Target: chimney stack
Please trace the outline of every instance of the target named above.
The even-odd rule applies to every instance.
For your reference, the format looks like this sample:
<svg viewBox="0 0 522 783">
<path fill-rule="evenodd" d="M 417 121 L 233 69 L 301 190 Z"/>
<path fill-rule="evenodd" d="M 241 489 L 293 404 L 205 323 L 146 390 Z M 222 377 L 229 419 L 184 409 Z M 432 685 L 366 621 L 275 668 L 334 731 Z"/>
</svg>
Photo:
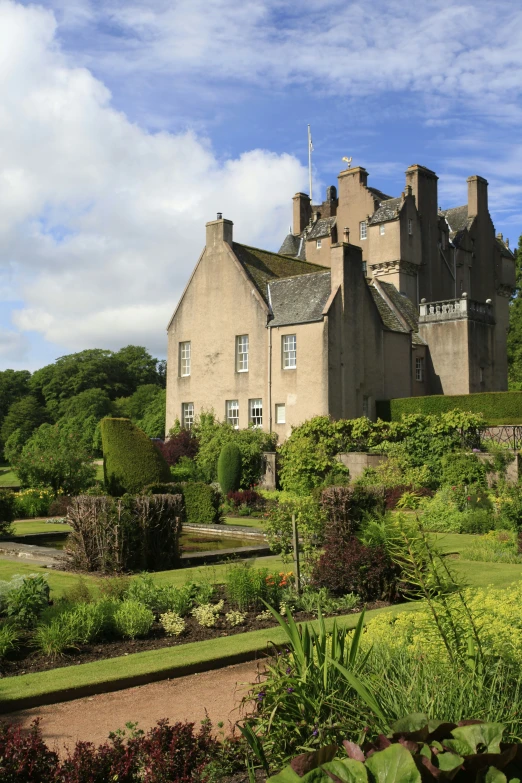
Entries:
<svg viewBox="0 0 522 783">
<path fill-rule="evenodd" d="M 222 213 L 217 213 L 217 219 L 206 224 L 206 249 L 214 248 L 220 243 L 225 242 L 232 246 L 233 238 L 233 222 L 222 218 Z"/>
<path fill-rule="evenodd" d="M 293 201 L 293 232 L 295 236 L 302 233 L 309 223 L 312 215 L 311 212 L 311 205 L 310 196 L 301 192 L 294 194 Z"/>
<path fill-rule="evenodd" d="M 473 217 L 477 215 L 486 215 L 488 212 L 488 181 L 477 175 L 468 177 L 467 181 L 468 185 L 468 217 Z"/>
</svg>

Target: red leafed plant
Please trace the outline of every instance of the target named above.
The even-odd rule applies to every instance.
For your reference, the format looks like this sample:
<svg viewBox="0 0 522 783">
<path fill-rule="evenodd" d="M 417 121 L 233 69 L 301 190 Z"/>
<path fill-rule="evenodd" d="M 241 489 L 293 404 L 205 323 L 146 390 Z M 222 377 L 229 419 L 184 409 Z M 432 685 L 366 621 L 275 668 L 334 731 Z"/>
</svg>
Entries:
<svg viewBox="0 0 522 783">
<path fill-rule="evenodd" d="M 182 457 L 187 457 L 192 459 L 198 454 L 199 444 L 197 438 L 192 434 L 190 430 L 183 429 L 176 435 L 169 438 L 163 443 L 156 443 L 157 447 L 161 452 L 169 466 L 175 466 Z"/>
</svg>

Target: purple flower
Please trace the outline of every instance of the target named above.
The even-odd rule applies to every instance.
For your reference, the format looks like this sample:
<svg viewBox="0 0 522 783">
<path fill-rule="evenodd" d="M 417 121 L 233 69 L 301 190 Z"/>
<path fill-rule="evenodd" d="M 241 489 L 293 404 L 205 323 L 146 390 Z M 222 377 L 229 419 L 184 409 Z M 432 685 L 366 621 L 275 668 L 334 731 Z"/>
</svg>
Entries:
<svg viewBox="0 0 522 783">
<path fill-rule="evenodd" d="M 480 453 L 480 449 L 476 448 L 473 448 L 473 453 Z"/>
<path fill-rule="evenodd" d="M 257 696 L 258 701 L 262 701 L 264 698 L 266 694 L 265 692 L 259 692 Z"/>
<path fill-rule="evenodd" d="M 288 675 L 290 674 L 292 670 L 291 667 L 288 667 L 286 670 L 286 674 Z"/>
<path fill-rule="evenodd" d="M 318 736 L 318 732 L 319 733 L 317 728 L 316 727 L 312 733 L 313 736 Z"/>
<path fill-rule="evenodd" d="M 287 690 L 288 693 L 290 693 L 294 692 L 294 688 L 290 687 L 288 687 Z"/>
</svg>

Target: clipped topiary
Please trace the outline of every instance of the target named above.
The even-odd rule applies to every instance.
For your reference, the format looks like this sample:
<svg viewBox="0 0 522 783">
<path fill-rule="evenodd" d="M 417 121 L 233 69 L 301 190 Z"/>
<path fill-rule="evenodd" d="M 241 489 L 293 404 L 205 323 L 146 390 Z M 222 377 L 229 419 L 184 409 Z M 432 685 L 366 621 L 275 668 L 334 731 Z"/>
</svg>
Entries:
<svg viewBox="0 0 522 783">
<path fill-rule="evenodd" d="M 218 460 L 218 481 L 222 491 L 225 496 L 231 491 L 238 491 L 240 484 L 242 463 L 240 451 L 236 444 L 229 442 L 222 447 Z"/>
<path fill-rule="evenodd" d="M 10 526 L 15 517 L 15 496 L 12 491 L 0 490 L 0 535 L 7 535 L 10 531 Z"/>
<path fill-rule="evenodd" d="M 128 419 L 106 417 L 101 422 L 101 430 L 105 485 L 110 494 L 114 496 L 119 496 L 127 492 L 135 494 L 141 492 L 145 485 L 161 482 L 170 482 L 170 476 L 169 467 L 164 458 L 146 434 Z"/>
</svg>

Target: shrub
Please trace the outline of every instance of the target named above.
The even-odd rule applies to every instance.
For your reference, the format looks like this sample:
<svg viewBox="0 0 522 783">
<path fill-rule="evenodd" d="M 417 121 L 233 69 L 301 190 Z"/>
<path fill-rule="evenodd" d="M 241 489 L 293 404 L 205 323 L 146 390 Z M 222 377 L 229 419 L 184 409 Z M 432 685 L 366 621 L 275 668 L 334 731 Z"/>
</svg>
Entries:
<svg viewBox="0 0 522 783">
<path fill-rule="evenodd" d="M 92 485 L 95 480 L 95 469 L 92 463 L 92 456 L 79 439 L 61 424 L 43 424 L 37 429 L 24 446 L 20 454 L 15 459 L 13 466 L 23 487 L 51 487 L 56 494 L 60 489 L 67 494 L 77 494 Z"/>
<path fill-rule="evenodd" d="M 15 496 L 15 511 L 18 518 L 27 518 L 44 517 L 48 515 L 51 504 L 55 496 L 54 490 L 50 488 L 30 489 L 20 490 Z"/>
<path fill-rule="evenodd" d="M 38 720 L 34 720 L 29 729 L 23 728 L 21 724 L 15 725 L 1 721 L 0 726 L 0 777 L 3 783 L 55 783 L 58 779 L 57 771 L 59 762 L 57 754 L 49 749 L 42 739 Z"/>
<path fill-rule="evenodd" d="M 134 639 L 138 637 L 142 637 L 147 636 L 151 629 L 154 622 L 154 614 L 146 607 L 137 601 L 127 599 L 121 603 L 114 614 L 114 626 L 117 633 L 124 638 Z"/>
<path fill-rule="evenodd" d="M 173 611 L 171 611 L 160 615 L 160 622 L 167 636 L 179 636 L 185 631 L 186 623 L 184 619 L 180 615 Z"/>
<path fill-rule="evenodd" d="M 227 494 L 227 500 L 230 505 L 237 509 L 243 506 L 250 508 L 256 508 L 263 505 L 264 499 L 259 493 L 253 490 L 240 490 L 238 491 L 229 491 Z"/>
<path fill-rule="evenodd" d="M 203 604 L 193 609 L 191 613 L 195 618 L 200 626 L 209 628 L 214 627 L 217 623 L 218 617 L 223 608 L 224 604 L 223 600 L 222 600 L 216 604 Z"/>
<path fill-rule="evenodd" d="M 7 653 L 15 650 L 19 639 L 19 634 L 16 628 L 11 623 L 3 623 L 0 627 L 0 659 L 6 656 Z"/>
<path fill-rule="evenodd" d="M 104 418 L 101 422 L 101 430 L 104 459 L 104 470 L 105 484 L 111 495 L 120 496 L 126 492 L 135 493 L 140 492 L 145 485 L 157 482 L 168 482 L 170 478 L 170 472 L 166 461 L 145 433 L 136 426 L 128 419 Z"/>
<path fill-rule="evenodd" d="M 51 502 L 49 507 L 48 512 L 49 517 L 65 517 L 73 499 L 69 496 L 61 494 L 55 497 Z"/>
<path fill-rule="evenodd" d="M 353 536 L 345 540 L 329 539 L 324 551 L 315 566 L 312 577 L 313 584 L 318 587 L 326 587 L 333 595 L 342 595 L 352 592 L 357 593 L 363 601 L 387 600 L 392 601 L 397 599 L 399 590 L 400 568 L 393 563 L 383 547 L 377 546 L 367 547 Z"/>
<path fill-rule="evenodd" d="M 158 443 L 157 446 L 160 450 L 165 460 L 169 466 L 175 466 L 183 458 L 188 458 L 193 461 L 198 452 L 198 441 L 191 430 L 182 429 L 176 434 L 171 436 L 163 443 Z"/>
<path fill-rule="evenodd" d="M 66 613 L 53 619 L 50 623 L 39 625 L 36 629 L 33 636 L 32 641 L 33 646 L 42 654 L 50 658 L 55 658 L 63 655 L 66 650 L 76 648 L 78 642 L 73 625 L 69 621 L 69 615 Z"/>
<path fill-rule="evenodd" d="M 198 481 L 201 477 L 197 465 L 194 460 L 187 457 L 181 457 L 175 466 L 170 467 L 171 480 L 174 482 L 181 482 Z"/>
<path fill-rule="evenodd" d="M 463 487 L 454 486 L 443 486 L 424 506 L 421 515 L 423 526 L 428 530 L 436 532 L 475 533 L 484 533 L 496 527 L 496 521 L 490 500 L 486 492 L 481 490 L 467 494 Z"/>
<path fill-rule="evenodd" d="M 495 530 L 477 538 L 472 544 L 468 545 L 462 553 L 463 558 L 467 560 L 486 562 L 515 563 L 522 563 L 522 557 L 519 551 L 519 545 L 518 534 L 512 531 L 506 530 Z"/>
<path fill-rule="evenodd" d="M 106 573 L 128 570 L 155 570 L 168 569 L 177 565 L 179 556 L 179 538 L 184 515 L 182 497 L 177 495 L 146 496 L 142 495 L 119 498 L 83 496 L 74 498 L 68 511 L 67 520 L 73 529 L 68 539 L 65 551 L 68 561 L 73 568 L 88 571 L 99 571 Z"/>
<path fill-rule="evenodd" d="M 289 560 L 293 545 L 292 515 L 295 515 L 301 545 L 303 553 L 303 571 L 305 572 L 311 569 L 317 553 L 317 547 L 321 545 L 324 539 L 326 516 L 317 502 L 311 497 L 296 497 L 286 500 L 282 500 L 269 510 L 266 526 L 266 533 L 271 550 L 276 553 L 281 553 L 284 563 Z"/>
<path fill-rule="evenodd" d="M 499 528 L 507 528 L 519 531 L 522 527 L 522 487 L 520 484 L 514 485 L 508 485 L 501 482 L 494 501 Z"/>
<path fill-rule="evenodd" d="M 438 415 L 456 410 L 482 415 L 488 424 L 520 424 L 522 420 L 522 392 L 490 392 L 465 395 L 436 395 L 396 399 L 385 401 L 378 401 L 376 405 L 377 415 L 385 421 L 399 421 L 404 415 L 413 414 Z"/>
<path fill-rule="evenodd" d="M 183 486 L 183 495 L 185 503 L 187 519 L 187 523 L 194 524 L 219 523 L 221 519 L 221 494 L 215 487 L 199 482 L 188 483 Z"/>
<path fill-rule="evenodd" d="M 0 490 L 0 535 L 8 535 L 11 529 L 11 524 L 15 517 L 15 499 L 13 491 Z"/>
<path fill-rule="evenodd" d="M 441 466 L 442 470 L 441 481 L 441 485 L 477 485 L 483 487 L 486 485 L 487 467 L 475 454 L 454 452 L 443 456 L 441 460 Z"/>
<path fill-rule="evenodd" d="M 217 478 L 223 494 L 226 495 L 230 492 L 234 492 L 239 489 L 241 477 L 241 454 L 237 445 L 232 442 L 224 444 L 219 455 L 217 469 Z"/>
<path fill-rule="evenodd" d="M 246 613 L 237 611 L 231 611 L 226 613 L 225 617 L 227 624 L 231 627 L 236 627 L 244 624 L 246 617 Z"/>
<path fill-rule="evenodd" d="M 194 586 L 190 583 L 178 588 L 173 585 L 156 585 L 149 574 L 145 574 L 132 580 L 125 594 L 126 598 L 138 601 L 143 604 L 157 615 L 172 611 L 180 615 L 187 615 L 192 607 Z"/>
<path fill-rule="evenodd" d="M 32 628 L 36 623 L 40 614 L 49 603 L 50 588 L 45 577 L 41 575 L 32 575 L 24 577 L 20 585 L 10 590 L 7 594 L 6 601 L 7 615 L 12 618 L 15 623 L 23 628 Z"/>
<path fill-rule="evenodd" d="M 339 538 L 344 538 L 352 536 L 365 515 L 383 513 L 385 508 L 384 495 L 381 489 L 356 485 L 352 487 L 329 487 L 321 492 L 321 505 L 327 517 L 327 529 L 329 533 Z"/>
<path fill-rule="evenodd" d="M 288 575 L 283 574 L 273 575 L 265 568 L 259 569 L 253 568 L 247 564 L 238 564 L 229 568 L 226 575 L 225 590 L 228 601 L 237 608 L 240 612 L 262 608 L 263 600 L 275 606 L 279 605 L 282 593 L 289 579 Z"/>
</svg>

